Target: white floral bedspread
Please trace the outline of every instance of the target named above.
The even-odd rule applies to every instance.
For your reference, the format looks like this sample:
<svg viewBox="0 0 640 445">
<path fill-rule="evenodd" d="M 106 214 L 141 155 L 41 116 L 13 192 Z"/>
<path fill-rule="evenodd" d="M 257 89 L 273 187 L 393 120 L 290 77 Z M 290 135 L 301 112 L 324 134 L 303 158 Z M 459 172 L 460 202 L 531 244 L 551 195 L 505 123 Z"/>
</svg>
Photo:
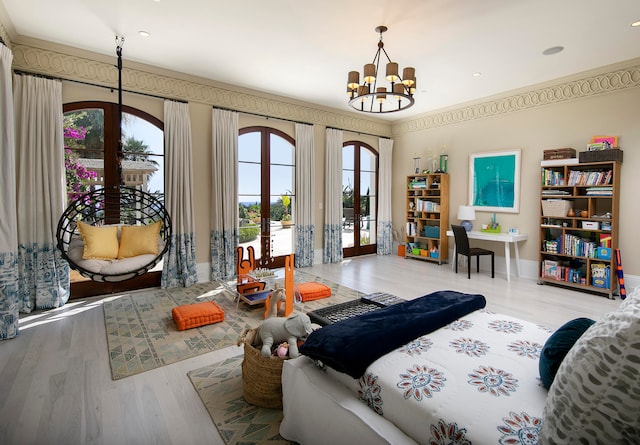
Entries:
<svg viewBox="0 0 640 445">
<path fill-rule="evenodd" d="M 412 341 L 401 348 L 384 356 L 372 364 L 362 378 L 354 380 L 345 374 L 330 370 L 332 375 L 356 392 L 357 396 L 379 414 L 391 421 L 406 434 L 421 444 L 483 445 L 488 444 L 537 444 L 543 409 L 547 391 L 540 383 L 538 364 L 541 349 L 552 331 L 546 327 L 480 309 L 436 331 Z"/>
</svg>

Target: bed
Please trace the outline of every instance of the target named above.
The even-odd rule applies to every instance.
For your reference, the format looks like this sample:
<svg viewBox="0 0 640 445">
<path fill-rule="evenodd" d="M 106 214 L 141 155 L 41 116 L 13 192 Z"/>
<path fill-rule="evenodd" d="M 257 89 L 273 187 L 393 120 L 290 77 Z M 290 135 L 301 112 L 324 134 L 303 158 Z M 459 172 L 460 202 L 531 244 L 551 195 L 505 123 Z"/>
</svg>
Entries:
<svg viewBox="0 0 640 445">
<path fill-rule="evenodd" d="M 311 437 L 317 440 L 342 419 L 357 416 L 357 423 L 347 422 L 347 434 L 354 434 L 353 440 L 361 441 L 364 433 L 376 435 L 359 443 L 446 443 L 457 438 L 457 443 L 509 443 L 510 436 L 537 434 L 547 391 L 539 382 L 537 362 L 540 352 L 551 331 L 547 328 L 479 308 L 452 321 L 441 328 L 411 340 L 371 363 L 359 379 L 328 366 L 320 370 L 309 356 L 287 362 L 283 374 L 283 386 L 285 413 L 280 432 L 284 437 L 302 443 L 324 443 L 311 441 Z M 319 411 L 310 417 L 312 425 L 302 425 L 296 413 L 311 404 Z M 341 432 L 339 437 L 326 439 L 326 443 L 347 443 Z M 307 404 L 299 407 L 293 399 L 306 400 Z M 372 432 L 371 425 L 378 426 Z"/>
<path fill-rule="evenodd" d="M 640 428 L 636 416 L 625 416 L 624 412 L 637 413 L 640 408 L 640 396 L 637 391 L 638 367 L 609 376 L 611 388 L 627 377 L 636 391 L 624 396 L 623 413 L 614 416 L 617 420 L 607 420 L 609 426 L 590 432 L 582 426 L 591 422 L 590 416 L 604 416 L 593 421 L 595 425 L 615 414 L 610 410 L 601 414 L 602 399 L 585 401 L 585 394 L 593 394 L 589 379 L 583 379 L 576 385 L 571 364 L 589 357 L 589 351 L 600 350 L 608 345 L 585 349 L 582 343 L 605 338 L 605 343 L 620 336 L 611 334 L 611 326 L 603 328 L 600 320 L 577 340 L 560 366 L 555 382 L 548 391 L 541 383 L 539 369 L 540 353 L 553 331 L 546 327 L 480 308 L 473 310 L 433 331 L 410 340 L 370 363 L 359 378 L 353 378 L 357 372 L 340 372 L 330 366 L 319 367 L 309 355 L 286 361 L 283 370 L 283 420 L 279 431 L 284 438 L 303 444 L 329 444 L 356 443 L 379 444 L 536 444 L 544 432 L 547 443 L 564 443 L 583 434 L 600 435 L 592 443 L 638 443 Z M 621 307 L 627 315 L 633 309 L 631 335 L 637 352 L 640 329 L 640 302 L 634 305 L 627 301 Z M 547 431 L 543 431 L 543 419 L 548 419 Z M 632 364 L 639 359 L 637 355 L 629 359 Z M 620 393 L 610 396 L 619 401 Z M 614 329 L 623 329 L 617 322 Z"/>
</svg>

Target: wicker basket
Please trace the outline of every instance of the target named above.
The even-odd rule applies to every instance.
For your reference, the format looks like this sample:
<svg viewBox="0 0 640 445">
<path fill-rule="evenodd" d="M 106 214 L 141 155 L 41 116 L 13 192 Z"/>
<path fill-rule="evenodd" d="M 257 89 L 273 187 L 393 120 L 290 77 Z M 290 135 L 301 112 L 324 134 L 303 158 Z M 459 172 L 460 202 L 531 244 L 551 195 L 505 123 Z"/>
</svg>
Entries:
<svg viewBox="0 0 640 445">
<path fill-rule="evenodd" d="M 248 403 L 265 408 L 282 408 L 282 392 L 281 377 L 283 364 L 284 360 L 275 356 L 263 357 L 260 349 L 252 345 L 253 338 L 256 334 L 254 329 L 253 336 L 251 331 L 244 340 L 244 358 L 242 365 L 243 397 Z"/>
<path fill-rule="evenodd" d="M 542 200 L 542 210 L 543 216 L 550 217 L 566 217 L 569 210 L 572 206 L 572 202 L 567 200 Z"/>
</svg>

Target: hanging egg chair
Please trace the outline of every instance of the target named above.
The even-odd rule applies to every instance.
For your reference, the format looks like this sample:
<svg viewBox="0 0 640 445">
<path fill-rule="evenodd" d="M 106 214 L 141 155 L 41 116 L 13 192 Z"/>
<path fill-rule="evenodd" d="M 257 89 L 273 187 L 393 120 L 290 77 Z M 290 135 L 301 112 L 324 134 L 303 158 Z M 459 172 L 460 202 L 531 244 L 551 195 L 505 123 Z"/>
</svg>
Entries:
<svg viewBox="0 0 640 445">
<path fill-rule="evenodd" d="M 82 195 L 70 203 L 60 218 L 57 228 L 57 245 L 70 267 L 91 280 L 101 282 L 119 282 L 132 279 L 148 272 L 158 264 L 168 249 L 172 231 L 171 218 L 163 203 L 151 194 L 136 188 L 122 186 L 106 186 Z M 125 38 L 116 36 L 116 47 L 118 75 L 119 134 L 117 139 L 119 142 L 117 155 L 119 183 L 121 183 L 123 153 L 121 140 L 122 130 L 122 48 Z"/>
<path fill-rule="evenodd" d="M 128 280 L 147 273 L 159 263 L 168 249 L 172 231 L 171 218 L 161 201 L 151 194 L 132 187 L 101 188 L 82 196 L 70 203 L 60 219 L 57 228 L 57 245 L 70 267 L 91 280 L 102 282 L 118 282 Z"/>
</svg>

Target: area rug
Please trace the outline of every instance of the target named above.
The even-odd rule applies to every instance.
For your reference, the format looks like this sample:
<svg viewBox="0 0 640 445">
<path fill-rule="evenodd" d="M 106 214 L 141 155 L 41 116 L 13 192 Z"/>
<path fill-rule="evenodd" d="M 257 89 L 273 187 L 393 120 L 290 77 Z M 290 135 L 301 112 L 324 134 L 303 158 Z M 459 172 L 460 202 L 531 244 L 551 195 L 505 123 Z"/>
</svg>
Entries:
<svg viewBox="0 0 640 445">
<path fill-rule="evenodd" d="M 279 428 L 283 415 L 281 409 L 267 409 L 248 404 L 242 397 L 242 377 L 241 364 L 244 356 L 240 355 L 199 369 L 188 372 L 188 376 L 207 410 L 226 445 L 246 445 L 250 444 L 281 445 L 294 443 L 282 438 L 279 434 Z"/>
<path fill-rule="evenodd" d="M 106 298 L 103 305 L 110 363 L 113 381 L 119 379 L 150 370 L 179 361 L 236 344 L 243 329 L 257 327 L 263 318 L 264 312 L 264 305 L 251 308 L 242 302 L 236 310 L 236 303 L 233 295 L 216 282 L 195 284 L 188 288 L 180 288 L 168 290 L 156 288 L 144 291 L 126 293 Z M 178 332 L 170 312 L 174 307 L 200 301 L 214 301 L 225 311 L 225 318 L 223 322 Z M 325 284 L 332 289 L 332 297 L 296 305 L 296 310 L 307 312 L 361 297 L 362 293 L 301 271 L 295 271 L 295 283 L 315 281 Z"/>
</svg>

